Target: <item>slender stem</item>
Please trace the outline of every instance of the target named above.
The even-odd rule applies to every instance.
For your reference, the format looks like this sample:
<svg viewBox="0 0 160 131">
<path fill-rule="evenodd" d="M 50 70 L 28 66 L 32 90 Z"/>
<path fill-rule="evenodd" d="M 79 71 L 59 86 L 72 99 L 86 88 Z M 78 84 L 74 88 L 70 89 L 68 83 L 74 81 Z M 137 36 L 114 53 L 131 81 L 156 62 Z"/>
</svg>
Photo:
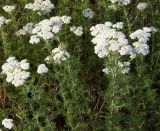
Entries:
<svg viewBox="0 0 160 131">
<path fill-rule="evenodd" d="M 7 52 L 8 48 L 7 50 L 7 44 L 6 40 L 5 35 L 2 29 L 0 29 L 2 38 L 2 41 L 4 48 L 3 47 L 4 52 L 6 58 L 7 56 Z"/>
<path fill-rule="evenodd" d="M 131 34 L 131 28 L 130 19 L 128 17 L 128 10 L 125 8 L 123 8 L 124 14 L 126 21 L 128 29 L 128 33 Z"/>
</svg>

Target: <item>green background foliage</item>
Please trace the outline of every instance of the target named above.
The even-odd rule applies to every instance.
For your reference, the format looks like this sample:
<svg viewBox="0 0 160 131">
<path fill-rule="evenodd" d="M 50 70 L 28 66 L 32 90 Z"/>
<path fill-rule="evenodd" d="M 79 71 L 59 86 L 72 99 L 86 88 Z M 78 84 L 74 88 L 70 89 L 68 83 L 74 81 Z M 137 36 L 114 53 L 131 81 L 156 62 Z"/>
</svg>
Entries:
<svg viewBox="0 0 160 131">
<path fill-rule="evenodd" d="M 7 117 L 14 119 L 14 126 L 13 130 L 18 131 L 53 131 L 59 130 L 88 131 L 160 131 L 160 42 L 159 32 L 153 35 L 149 42 L 150 50 L 150 54 L 145 57 L 139 56 L 132 63 L 132 69 L 130 73 L 126 75 L 118 73 L 106 76 L 101 71 L 104 67 L 105 63 L 109 63 L 109 61 L 104 62 L 94 54 L 94 48 L 91 42 L 90 27 L 99 23 L 103 23 L 107 21 L 116 22 L 123 21 L 125 27 L 124 32 L 129 35 L 132 32 L 145 26 L 151 26 L 160 27 L 160 4 L 158 0 L 143 0 L 149 4 L 145 11 L 137 11 L 136 6 L 142 0 L 134 0 L 129 6 L 123 6 L 119 5 L 114 8 L 108 8 L 111 4 L 109 0 L 52 0 L 56 7 L 49 15 L 43 16 L 39 16 L 34 12 L 24 9 L 25 4 L 33 1 L 29 0 L 0 0 L 0 7 L 8 4 L 12 4 L 16 5 L 16 10 L 11 14 L 7 14 L 0 8 L 0 15 L 13 19 L 11 23 L 5 26 L 0 29 L 0 65 L 2 65 L 9 56 L 14 56 L 20 60 L 27 59 L 31 64 L 31 77 L 23 87 L 16 87 L 6 82 L 4 77 L 0 76 L 0 121 Z M 84 26 L 84 34 L 81 38 L 70 33 L 68 25 L 64 27 L 59 35 L 60 43 L 57 41 L 50 41 L 49 46 L 43 41 L 37 45 L 33 45 L 29 44 L 29 36 L 17 36 L 16 32 L 29 22 L 36 22 L 52 16 L 60 16 L 65 15 L 73 17 L 71 25 Z M 49 69 L 49 73 L 45 75 L 38 75 L 35 70 L 39 64 L 44 62 L 44 57 L 45 59 L 53 48 L 57 47 L 58 44 L 62 44 L 72 56 L 70 60 L 59 65 L 48 65 Z M 93 19 L 88 19 L 82 16 L 82 10 L 89 7 L 93 9 L 95 15 Z M 111 66 L 115 65 L 110 61 Z M 0 124 L 2 130 L 3 128 Z"/>
</svg>

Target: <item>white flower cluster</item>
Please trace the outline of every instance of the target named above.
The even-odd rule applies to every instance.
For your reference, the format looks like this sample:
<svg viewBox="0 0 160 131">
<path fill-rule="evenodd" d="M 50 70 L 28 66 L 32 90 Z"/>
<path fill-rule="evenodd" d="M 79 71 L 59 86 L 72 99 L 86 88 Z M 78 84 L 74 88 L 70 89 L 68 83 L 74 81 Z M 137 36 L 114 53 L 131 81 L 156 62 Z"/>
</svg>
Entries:
<svg viewBox="0 0 160 131">
<path fill-rule="evenodd" d="M 34 11 L 37 11 L 39 15 L 50 13 L 52 10 L 53 9 L 55 8 L 54 4 L 52 4 L 50 0 L 35 0 L 34 3 L 30 3 L 26 4 L 25 8 L 28 9 L 30 9 Z"/>
<path fill-rule="evenodd" d="M 133 45 L 135 49 L 136 54 L 138 54 L 147 55 L 149 52 L 149 45 L 146 43 L 150 40 L 151 34 L 152 32 L 156 32 L 157 30 L 156 28 L 152 27 L 144 27 L 143 29 L 139 29 L 134 32 L 130 34 L 130 38 L 133 40 L 139 40 L 135 42 L 134 41 Z"/>
<path fill-rule="evenodd" d="M 83 9 L 82 13 L 84 17 L 89 18 L 93 18 L 94 14 L 95 13 L 91 10 L 93 9 L 88 8 L 84 10 Z"/>
<path fill-rule="evenodd" d="M 72 26 L 71 28 L 70 26 L 70 31 L 74 33 L 74 34 L 78 36 L 82 36 L 83 34 L 83 27 L 81 26 L 75 27 L 77 26 Z"/>
<path fill-rule="evenodd" d="M 17 87 L 22 85 L 24 84 L 26 79 L 30 76 L 30 72 L 27 72 L 28 68 L 29 70 L 30 64 L 26 61 L 28 60 L 24 59 L 23 60 L 19 62 L 15 57 L 9 57 L 6 61 L 6 63 L 2 65 L 2 74 L 8 75 L 7 76 L 6 81 L 11 83 L 15 86 Z"/>
<path fill-rule="evenodd" d="M 48 40 L 54 37 L 54 32 L 55 34 L 59 32 L 60 32 L 61 28 L 63 24 L 70 24 L 71 22 L 71 17 L 69 16 L 63 16 L 61 17 L 58 16 L 54 17 L 49 18 L 51 19 L 46 19 L 39 22 L 40 23 L 35 24 L 31 22 L 26 24 L 23 28 L 18 31 L 18 34 L 22 35 L 26 35 L 27 33 L 31 34 L 30 40 L 29 43 L 34 44 L 38 44 L 40 42 L 40 38 L 45 39 L 43 40 Z"/>
<path fill-rule="evenodd" d="M 123 24 L 122 22 L 118 22 L 115 24 L 110 23 L 112 22 L 107 22 L 104 24 L 97 24 L 97 25 L 90 28 L 91 34 L 91 35 L 95 37 L 92 39 L 92 43 L 95 44 L 94 51 L 95 49 L 95 54 L 97 54 L 100 58 L 104 58 L 115 53 L 120 55 L 119 59 L 122 56 L 127 56 L 129 55 L 131 59 L 135 58 L 137 54 L 138 55 L 147 55 L 149 52 L 149 45 L 146 43 L 150 40 L 151 34 L 152 32 L 156 32 L 157 30 L 156 28 L 152 27 L 144 27 L 143 29 L 139 29 L 136 31 L 130 34 L 130 38 L 133 40 L 137 40 L 131 45 L 128 44 L 128 40 L 124 34 L 120 31 L 118 30 L 123 29 Z M 124 74 L 129 72 L 130 68 L 129 69 L 130 63 L 131 62 L 118 62 L 118 65 L 121 69 L 121 73 L 123 73 Z M 106 68 L 101 71 L 106 72 L 104 73 L 108 74 L 112 71 L 111 68 L 106 67 Z"/>
<path fill-rule="evenodd" d="M 40 37 L 39 39 L 38 35 L 32 35 L 30 38 L 29 43 L 34 44 L 38 44 L 40 41 Z"/>
<path fill-rule="evenodd" d="M 42 20 L 42 21 L 37 24 L 34 25 L 34 27 L 31 32 L 32 36 L 31 35 L 29 43 L 33 44 L 37 43 L 36 44 L 40 42 L 40 38 L 44 39 L 45 40 L 49 40 L 53 38 L 54 36 L 54 32 L 55 34 L 59 32 L 60 32 L 61 28 L 63 24 L 69 24 L 71 21 L 71 17 L 69 16 L 61 16 L 63 17 L 55 16 L 57 17 L 52 17 L 49 19 Z M 31 29 L 30 27 L 29 29 Z"/>
<path fill-rule="evenodd" d="M 13 120 L 11 119 L 5 118 L 4 120 L 3 118 L 2 124 L 4 127 L 10 130 L 13 128 L 14 124 L 13 125 Z"/>
<path fill-rule="evenodd" d="M 107 67 L 106 67 L 101 71 L 105 73 L 105 74 L 109 74 L 111 71 L 111 69 Z"/>
<path fill-rule="evenodd" d="M 119 71 L 123 74 L 129 73 L 130 69 L 130 62 L 122 62 L 118 61 L 117 66 L 119 69 Z M 101 71 L 104 72 L 105 74 L 109 74 L 113 71 L 111 67 L 106 67 Z M 115 64 L 115 66 L 116 66 L 116 65 Z"/>
<path fill-rule="evenodd" d="M 118 61 L 118 67 L 120 68 L 120 72 L 124 74 L 128 73 L 130 70 L 130 62 L 122 62 Z"/>
<path fill-rule="evenodd" d="M 15 8 L 15 6 L 9 5 L 5 5 L 3 8 L 4 11 L 8 13 L 11 13 Z"/>
<path fill-rule="evenodd" d="M 119 8 L 117 6 L 112 4 L 113 5 L 109 5 L 108 8 L 114 11 L 115 11 Z"/>
<path fill-rule="evenodd" d="M 0 16 L 0 27 L 4 25 L 5 24 L 7 24 L 12 20 L 8 19 L 4 18 L 6 17 Z"/>
<path fill-rule="evenodd" d="M 131 3 L 131 0 L 110 0 L 113 4 L 117 3 L 127 5 Z"/>
<path fill-rule="evenodd" d="M 128 40 L 127 40 L 125 35 L 121 32 L 118 30 L 123 29 L 123 24 L 122 22 L 118 22 L 115 24 L 110 23 L 112 22 L 107 22 L 104 24 L 98 24 L 95 26 L 91 27 L 91 35 L 95 37 L 92 39 L 92 43 L 95 44 L 94 50 L 95 48 L 95 54 L 96 54 L 101 58 L 107 57 L 109 55 L 113 52 L 119 52 L 119 53 L 121 56 L 126 55 L 130 55 L 130 58 L 134 58 L 135 56 L 134 49 L 128 44 Z"/>
<path fill-rule="evenodd" d="M 48 69 L 45 64 L 40 64 L 37 69 L 37 73 L 40 74 L 48 73 Z"/>
<path fill-rule="evenodd" d="M 52 63 L 50 62 L 54 61 L 54 63 L 59 64 L 63 61 L 65 61 L 70 58 L 70 54 L 66 51 L 60 46 L 52 50 L 52 54 L 46 58 L 45 57 L 45 61 L 48 63 Z"/>
<path fill-rule="evenodd" d="M 143 2 L 139 3 L 138 2 L 137 9 L 142 10 L 146 9 L 147 5 L 147 3 Z"/>
<path fill-rule="evenodd" d="M 35 23 L 30 22 L 28 23 L 24 26 L 22 26 L 24 27 L 17 32 L 21 35 L 26 35 L 28 33 L 32 33 L 33 28 L 34 24 Z"/>
</svg>

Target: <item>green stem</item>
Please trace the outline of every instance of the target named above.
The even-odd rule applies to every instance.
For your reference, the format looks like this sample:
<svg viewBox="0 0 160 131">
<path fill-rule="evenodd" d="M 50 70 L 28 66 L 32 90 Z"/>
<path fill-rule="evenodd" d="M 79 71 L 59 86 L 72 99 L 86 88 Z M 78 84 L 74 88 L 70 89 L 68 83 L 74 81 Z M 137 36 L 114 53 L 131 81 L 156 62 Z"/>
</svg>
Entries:
<svg viewBox="0 0 160 131">
<path fill-rule="evenodd" d="M 128 16 L 129 14 L 128 15 L 128 10 L 125 8 L 123 8 L 124 14 L 125 17 L 128 30 L 128 34 L 131 34 L 132 29 L 131 28 L 130 20 Z"/>
<path fill-rule="evenodd" d="M 1 31 L 2 40 L 3 46 L 5 48 L 3 48 L 5 56 L 5 59 L 7 57 L 8 51 L 7 53 L 8 47 L 6 39 L 5 34 L 2 30 L 1 28 L 0 32 Z"/>
</svg>

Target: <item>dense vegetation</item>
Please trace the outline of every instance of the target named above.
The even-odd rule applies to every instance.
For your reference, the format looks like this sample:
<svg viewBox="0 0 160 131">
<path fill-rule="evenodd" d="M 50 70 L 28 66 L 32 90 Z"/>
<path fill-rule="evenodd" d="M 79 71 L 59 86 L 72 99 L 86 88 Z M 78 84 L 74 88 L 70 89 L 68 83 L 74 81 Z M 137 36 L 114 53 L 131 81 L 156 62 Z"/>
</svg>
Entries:
<svg viewBox="0 0 160 131">
<path fill-rule="evenodd" d="M 114 0 L 51 0 L 55 7 L 51 11 L 44 14 L 39 14 L 35 11 L 25 8 L 25 4 L 35 2 L 31 0 L 0 0 L 0 15 L 11 21 L 3 25 L 0 19 L 0 49 L 0 66 L 2 67 L 8 58 L 14 56 L 19 62 L 25 58 L 30 65 L 29 69 L 30 77 L 26 77 L 25 83 L 16 87 L 12 82 L 7 82 L 6 77 L 7 74 L 1 73 L 0 78 L 0 121 L 6 118 L 13 118 L 13 126 L 12 130 L 19 131 L 53 131 L 59 130 L 88 131 L 159 131 L 160 129 L 160 36 L 159 28 L 160 26 L 160 0 L 132 0 L 131 3 L 126 5 L 117 3 L 112 3 Z M 121 30 L 125 35 L 130 46 L 135 41 L 129 37 L 133 32 L 144 27 L 149 27 L 154 26 L 156 31 L 152 33 L 147 42 L 149 49 L 149 53 L 137 53 L 135 58 L 131 59 L 126 55 L 121 56 L 116 52 L 111 53 L 107 57 L 99 58 L 95 50 L 95 45 L 92 40 L 98 36 L 91 35 L 92 30 L 90 28 L 100 23 L 103 24 L 108 21 L 114 24 L 118 22 L 123 22 L 123 27 Z M 53 38 L 45 40 L 44 38 L 36 39 L 39 44 L 31 43 L 30 38 L 31 34 L 20 35 L 18 31 L 24 27 L 27 23 L 32 22 L 35 24 L 45 19 L 49 19 L 56 16 L 71 16 L 71 22 L 60 24 L 61 31 L 55 34 Z M 53 61 L 46 63 L 44 59 L 48 56 L 52 54 L 52 50 L 60 45 L 66 52 L 66 56 L 69 53 L 65 60 L 57 63 Z M 116 66 L 119 61 L 129 61 L 130 67 L 126 69 L 124 74 L 120 70 L 120 66 Z M 83 27 L 83 35 L 81 32 L 77 35 L 70 31 L 70 26 Z M 92 9 L 94 14 L 92 18 L 85 17 L 82 12 L 88 8 Z M 45 64 L 47 67 L 46 73 L 37 73 L 37 67 L 41 64 Z M 16 8 L 10 13 L 5 12 L 3 8 L 6 5 L 14 5 Z M 142 10 L 137 9 L 138 2 L 147 2 L 147 8 Z M 112 71 L 104 70 L 105 67 L 110 67 Z M 4 126 L 0 124 L 0 129 L 7 130 Z"/>
</svg>

